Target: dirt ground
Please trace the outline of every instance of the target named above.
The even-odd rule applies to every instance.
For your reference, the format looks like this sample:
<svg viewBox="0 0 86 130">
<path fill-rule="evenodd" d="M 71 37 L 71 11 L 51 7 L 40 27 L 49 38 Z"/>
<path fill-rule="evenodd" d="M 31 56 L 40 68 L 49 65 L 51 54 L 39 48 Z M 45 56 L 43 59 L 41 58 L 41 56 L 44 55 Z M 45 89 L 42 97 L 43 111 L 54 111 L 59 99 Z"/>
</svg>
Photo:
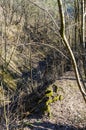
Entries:
<svg viewBox="0 0 86 130">
<path fill-rule="evenodd" d="M 86 130 L 86 105 L 80 92 L 78 86 L 73 72 L 66 72 L 60 79 L 56 80 L 55 84 L 58 86 L 63 88 L 64 92 L 64 99 L 62 101 L 58 101 L 51 104 L 51 114 L 52 114 L 51 118 L 50 118 L 46 116 L 40 117 L 40 115 L 33 115 L 24 119 L 23 122 L 25 125 L 24 130 Z"/>
<path fill-rule="evenodd" d="M 62 88 L 63 92 L 63 100 L 59 101 L 57 101 L 51 104 L 51 117 L 49 117 L 46 115 L 40 115 L 39 113 L 37 114 L 25 117 L 24 119 L 19 121 L 19 120 L 15 119 L 17 120 L 13 121 L 17 123 L 14 124 L 11 122 L 10 130 L 86 130 L 86 105 L 83 99 L 82 95 L 79 90 L 74 74 L 71 70 L 70 72 L 66 72 L 62 77 L 57 80 L 56 80 L 54 84 Z M 4 126 L 1 125 L 1 122 L 0 124 L 0 130 L 5 130 Z M 18 124 L 19 122 L 19 127 Z M 16 124 L 17 124 L 17 126 L 15 125 Z M 13 129 L 12 127 L 13 125 Z M 16 128 L 17 127 L 19 128 Z"/>
</svg>

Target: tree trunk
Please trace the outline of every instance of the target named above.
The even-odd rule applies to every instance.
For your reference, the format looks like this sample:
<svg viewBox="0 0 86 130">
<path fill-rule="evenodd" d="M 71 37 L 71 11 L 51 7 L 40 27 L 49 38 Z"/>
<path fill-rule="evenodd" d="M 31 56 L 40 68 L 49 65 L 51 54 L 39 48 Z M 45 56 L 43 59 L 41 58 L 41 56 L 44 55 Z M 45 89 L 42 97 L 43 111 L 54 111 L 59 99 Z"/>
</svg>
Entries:
<svg viewBox="0 0 86 130">
<path fill-rule="evenodd" d="M 66 37 L 65 32 L 65 22 L 64 13 L 62 5 L 62 0 L 57 0 L 59 9 L 60 16 L 61 22 L 60 34 L 68 51 L 71 59 L 72 61 L 73 66 L 76 78 L 79 88 L 80 92 L 81 92 L 83 97 L 86 103 L 86 97 L 85 99 L 86 94 L 85 89 L 84 91 L 85 85 L 83 88 L 81 81 L 80 80 L 79 71 L 78 70 L 76 61 L 74 55 L 70 46 Z"/>
<path fill-rule="evenodd" d="M 85 77 L 86 80 L 86 49 L 85 36 L 85 14 L 86 16 L 85 11 L 85 0 L 81 0 L 81 15 L 82 13 L 81 18 L 81 36 L 82 50 L 82 56 L 83 62 L 83 66 Z"/>
</svg>

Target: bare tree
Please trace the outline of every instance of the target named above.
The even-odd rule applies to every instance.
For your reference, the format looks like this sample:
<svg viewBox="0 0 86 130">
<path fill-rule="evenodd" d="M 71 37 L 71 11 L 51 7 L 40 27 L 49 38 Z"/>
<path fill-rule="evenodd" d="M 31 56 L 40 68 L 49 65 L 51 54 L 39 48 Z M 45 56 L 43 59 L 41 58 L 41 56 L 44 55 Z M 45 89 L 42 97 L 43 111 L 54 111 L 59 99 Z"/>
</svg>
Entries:
<svg viewBox="0 0 86 130">
<path fill-rule="evenodd" d="M 62 38 L 62 40 L 63 40 L 66 47 L 70 55 L 74 69 L 75 74 L 79 88 L 80 92 L 81 92 L 83 97 L 86 103 L 86 97 L 85 99 L 86 94 L 85 89 L 84 91 L 85 85 L 83 88 L 81 81 L 80 82 L 80 77 L 77 65 L 74 55 L 70 46 L 66 37 L 65 32 L 65 18 L 63 8 L 62 1 L 61 0 L 57 0 L 59 9 L 60 16 L 61 22 L 60 34 Z"/>
</svg>

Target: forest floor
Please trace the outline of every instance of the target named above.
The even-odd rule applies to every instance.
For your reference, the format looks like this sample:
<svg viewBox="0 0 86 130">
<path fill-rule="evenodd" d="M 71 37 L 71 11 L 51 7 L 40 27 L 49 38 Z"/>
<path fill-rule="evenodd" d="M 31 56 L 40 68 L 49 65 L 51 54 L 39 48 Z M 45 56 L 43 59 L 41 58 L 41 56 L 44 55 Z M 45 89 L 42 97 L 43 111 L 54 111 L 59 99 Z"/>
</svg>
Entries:
<svg viewBox="0 0 86 130">
<path fill-rule="evenodd" d="M 86 105 L 80 92 L 76 81 L 75 76 L 72 70 L 68 72 L 67 71 L 64 75 L 54 82 L 55 85 L 62 88 L 64 93 L 63 94 L 63 100 L 52 103 L 50 109 L 51 113 L 51 117 L 49 117 L 46 115 L 40 115 L 40 113 L 36 114 L 33 114 L 24 118 L 22 119 L 24 120 L 16 120 L 15 119 L 17 126 L 19 122 L 19 124 L 18 128 L 12 128 L 9 130 L 86 130 Z M 0 122 L 0 130 L 5 130 L 4 127 L 3 127 Z M 15 124 L 13 125 L 12 123 L 13 127 L 16 126 Z"/>
<path fill-rule="evenodd" d="M 74 73 L 71 70 L 70 72 L 66 72 L 60 79 L 55 81 L 55 84 L 58 86 L 62 87 L 65 93 L 64 94 L 64 99 L 62 101 L 58 101 L 51 104 L 51 114 L 52 114 L 51 118 L 50 118 L 46 116 L 42 116 L 42 117 L 39 115 L 33 115 L 24 119 L 23 122 L 25 125 L 24 130 L 86 130 L 86 105 L 80 92 L 76 81 Z"/>
</svg>

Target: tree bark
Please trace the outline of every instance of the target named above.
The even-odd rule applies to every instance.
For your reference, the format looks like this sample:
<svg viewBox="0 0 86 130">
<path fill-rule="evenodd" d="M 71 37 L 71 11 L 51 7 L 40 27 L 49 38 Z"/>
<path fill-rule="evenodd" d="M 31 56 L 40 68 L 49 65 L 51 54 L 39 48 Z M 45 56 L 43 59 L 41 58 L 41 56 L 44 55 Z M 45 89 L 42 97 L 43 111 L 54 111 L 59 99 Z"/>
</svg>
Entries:
<svg viewBox="0 0 86 130">
<path fill-rule="evenodd" d="M 86 80 L 86 49 L 85 36 L 85 16 L 86 18 L 85 9 L 85 0 L 81 0 L 81 39 L 82 47 L 82 51 L 83 55 L 82 56 L 83 62 L 83 66 L 85 77 Z"/>
</svg>

